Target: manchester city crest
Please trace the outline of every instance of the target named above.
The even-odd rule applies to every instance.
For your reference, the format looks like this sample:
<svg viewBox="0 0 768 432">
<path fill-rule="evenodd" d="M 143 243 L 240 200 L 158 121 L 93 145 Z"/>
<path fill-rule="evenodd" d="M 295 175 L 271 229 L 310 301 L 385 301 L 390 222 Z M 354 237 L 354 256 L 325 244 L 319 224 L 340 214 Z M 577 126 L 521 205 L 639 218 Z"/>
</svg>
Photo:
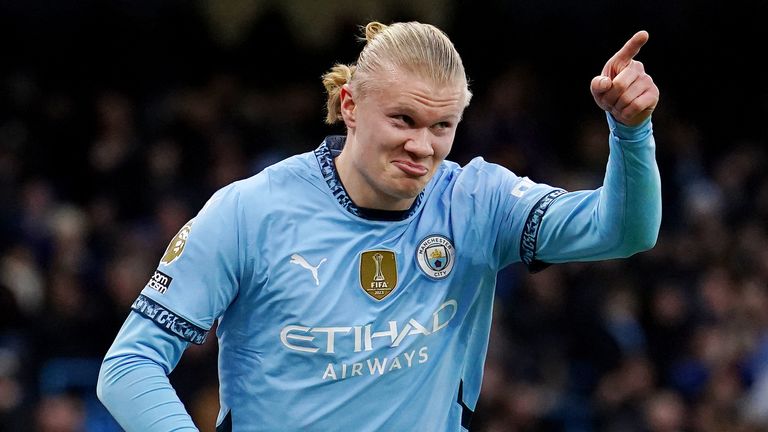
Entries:
<svg viewBox="0 0 768 432">
<path fill-rule="evenodd" d="M 439 235 L 432 235 L 421 241 L 417 249 L 416 256 L 417 262 L 421 270 L 428 276 L 435 279 L 443 279 L 449 275 L 453 267 L 455 259 L 455 251 L 452 242 L 446 237 Z"/>
</svg>

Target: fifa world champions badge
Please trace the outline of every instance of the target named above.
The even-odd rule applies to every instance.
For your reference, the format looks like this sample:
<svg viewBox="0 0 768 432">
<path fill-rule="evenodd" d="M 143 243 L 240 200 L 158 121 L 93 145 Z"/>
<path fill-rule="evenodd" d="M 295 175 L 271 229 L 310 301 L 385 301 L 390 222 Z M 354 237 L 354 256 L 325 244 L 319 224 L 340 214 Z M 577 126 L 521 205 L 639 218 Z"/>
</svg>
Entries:
<svg viewBox="0 0 768 432">
<path fill-rule="evenodd" d="M 389 295 L 394 291 L 398 284 L 397 263 L 396 256 L 393 251 L 385 250 L 371 250 L 363 252 L 360 256 L 360 264 L 359 268 L 360 284 L 361 288 L 369 295 L 377 300 L 381 300 Z"/>
<path fill-rule="evenodd" d="M 431 235 L 421 241 L 417 249 L 416 254 L 417 263 L 422 271 L 431 278 L 436 279 L 444 279 L 449 275 L 453 267 L 455 259 L 455 250 L 451 241 L 446 237 L 439 235 Z"/>
</svg>

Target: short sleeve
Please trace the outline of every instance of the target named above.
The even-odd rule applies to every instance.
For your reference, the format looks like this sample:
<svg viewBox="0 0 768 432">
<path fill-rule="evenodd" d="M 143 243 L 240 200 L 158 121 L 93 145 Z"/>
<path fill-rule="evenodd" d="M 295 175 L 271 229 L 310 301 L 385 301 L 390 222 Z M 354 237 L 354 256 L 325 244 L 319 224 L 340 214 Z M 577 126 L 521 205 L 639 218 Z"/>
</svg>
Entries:
<svg viewBox="0 0 768 432">
<path fill-rule="evenodd" d="M 542 183 L 537 183 L 526 177 L 520 177 L 500 165 L 489 163 L 480 158 L 474 158 L 463 170 L 457 183 L 458 199 L 467 201 L 454 203 L 454 208 L 458 203 L 458 212 L 467 212 L 462 219 L 468 223 L 469 229 L 474 235 L 471 240 L 480 253 L 486 254 L 486 259 L 499 269 L 514 262 L 522 261 L 531 266 L 539 225 L 550 203 L 565 191 Z"/>
<path fill-rule="evenodd" d="M 182 227 L 170 242 L 153 274 L 132 306 L 133 311 L 152 321 L 166 331 L 194 344 L 202 344 L 214 322 L 226 309 L 238 292 L 241 271 L 240 264 L 239 210 L 237 189 L 232 184 L 214 194 L 196 216 Z"/>
</svg>

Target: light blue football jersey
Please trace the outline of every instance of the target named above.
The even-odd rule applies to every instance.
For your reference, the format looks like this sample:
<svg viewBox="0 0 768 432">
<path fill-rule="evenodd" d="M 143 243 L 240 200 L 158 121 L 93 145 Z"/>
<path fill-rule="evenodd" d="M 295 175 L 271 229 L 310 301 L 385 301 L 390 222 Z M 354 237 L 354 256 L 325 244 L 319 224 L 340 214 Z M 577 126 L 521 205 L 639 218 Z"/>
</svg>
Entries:
<svg viewBox="0 0 768 432">
<path fill-rule="evenodd" d="M 659 187 L 649 123 L 624 145 L 612 134 L 612 155 L 606 180 L 615 184 L 603 191 L 566 192 L 525 178 L 477 157 L 464 167 L 445 161 L 409 211 L 385 212 L 356 207 L 340 184 L 332 159 L 343 147 L 343 137 L 328 137 L 316 151 L 289 158 L 248 179 L 237 182 L 215 193 L 196 217 L 183 227 L 170 244 L 156 271 L 133 306 L 133 311 L 104 362 L 115 365 L 124 353 L 155 359 L 166 374 L 174 367 L 186 343 L 201 343 L 218 319 L 220 396 L 219 431 L 458 431 L 466 429 L 479 396 L 491 322 L 496 273 L 507 264 L 521 261 L 535 268 L 540 250 L 553 262 L 623 255 L 614 246 L 592 247 L 597 238 L 619 224 L 607 219 L 614 207 L 643 220 L 634 224 L 656 236 L 660 214 Z M 560 205 L 545 236 L 538 232 L 553 202 Z M 112 373 L 107 365 L 103 387 L 129 374 L 130 366 Z M 618 232 L 613 237 L 629 238 L 634 234 Z M 141 383 L 143 372 L 128 381 Z M 131 423 L 130 413 L 121 423 Z M 178 424 L 191 424 L 187 417 Z"/>
<path fill-rule="evenodd" d="M 221 420 L 230 415 L 234 430 L 370 431 L 397 430 L 457 430 L 477 401 L 490 326 L 496 273 L 503 265 L 520 260 L 522 235 L 528 218 L 562 191 L 515 176 L 509 171 L 478 158 L 463 167 L 445 161 L 409 212 L 371 212 L 354 206 L 336 176 L 331 154 L 340 150 L 342 139 L 329 137 L 315 152 L 293 157 L 216 193 L 195 218 L 180 230 L 133 309 L 190 342 L 199 343 L 218 317 Z"/>
</svg>

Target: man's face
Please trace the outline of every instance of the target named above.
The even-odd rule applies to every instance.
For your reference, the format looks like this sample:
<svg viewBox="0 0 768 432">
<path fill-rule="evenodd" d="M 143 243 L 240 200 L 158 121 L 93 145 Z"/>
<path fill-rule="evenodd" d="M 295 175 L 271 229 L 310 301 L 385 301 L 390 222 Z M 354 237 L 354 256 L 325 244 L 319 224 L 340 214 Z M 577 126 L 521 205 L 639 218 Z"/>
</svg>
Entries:
<svg viewBox="0 0 768 432">
<path fill-rule="evenodd" d="M 387 210 L 406 210 L 425 187 L 449 152 L 465 105 L 465 88 L 464 84 L 438 85 L 417 75 L 390 71 L 381 73 L 375 79 L 375 86 L 361 95 L 359 90 L 355 93 L 347 85 L 342 91 L 342 112 L 348 131 L 347 142 L 343 151 L 336 162 L 340 177 L 351 198 L 358 206 Z"/>
</svg>

